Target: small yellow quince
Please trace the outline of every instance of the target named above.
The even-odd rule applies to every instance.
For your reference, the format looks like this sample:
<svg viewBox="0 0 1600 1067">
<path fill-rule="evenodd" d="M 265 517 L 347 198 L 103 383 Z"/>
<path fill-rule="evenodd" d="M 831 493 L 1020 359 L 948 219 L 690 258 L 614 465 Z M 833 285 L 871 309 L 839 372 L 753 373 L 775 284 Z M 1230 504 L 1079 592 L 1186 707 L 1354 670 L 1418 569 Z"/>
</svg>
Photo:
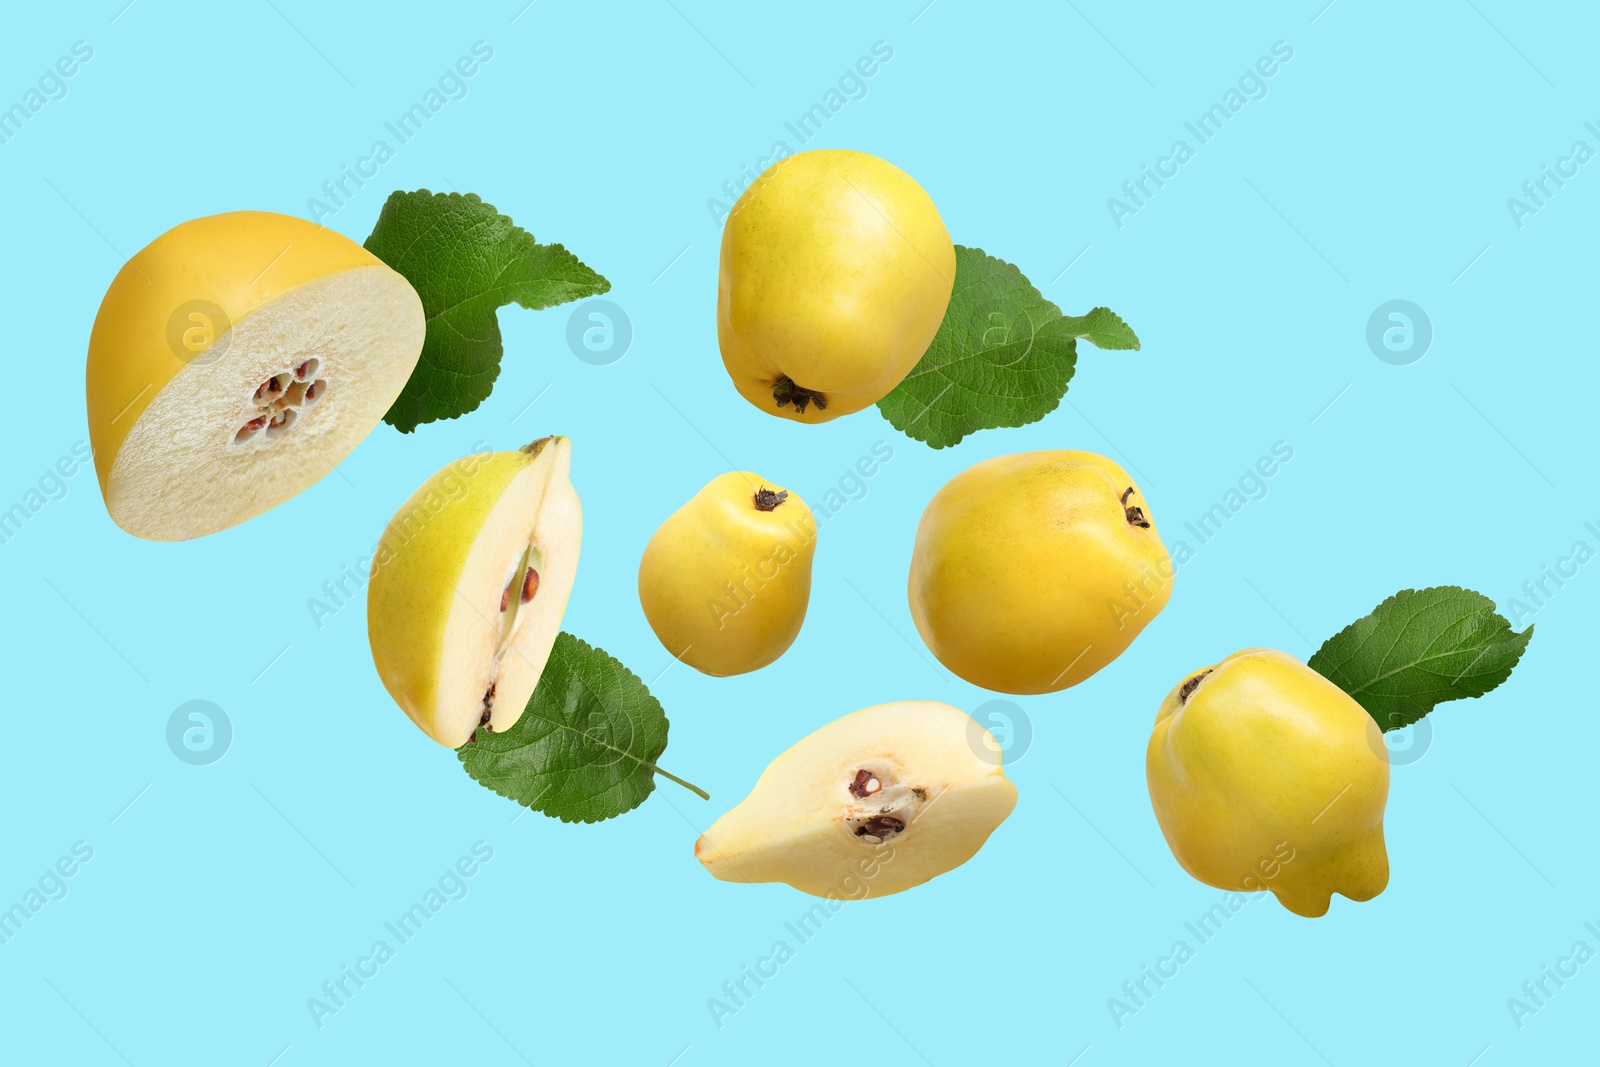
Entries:
<svg viewBox="0 0 1600 1067">
<path fill-rule="evenodd" d="M 712 480 L 660 526 L 647 545 L 639 566 L 638 591 L 646 619 L 668 652 L 709 676 L 724 677 L 758 670 L 779 658 L 797 638 L 808 608 L 817 529 L 813 513 L 800 497 L 749 472 L 728 472 Z"/>
<path fill-rule="evenodd" d="M 1381 730 L 1370 714 L 1340 688 L 1290 655 L 1267 649 L 1249 649 L 1187 677 L 1162 702 L 1147 749 L 1147 779 L 1154 812 L 1175 858 L 1194 878 L 1220 889 L 1270 889 L 1287 909 L 1310 918 L 1325 914 L 1335 891 L 1357 902 L 1372 899 L 1386 888 L 1389 872 L 1382 823 L 1389 785 L 1389 764 Z"/>
</svg>

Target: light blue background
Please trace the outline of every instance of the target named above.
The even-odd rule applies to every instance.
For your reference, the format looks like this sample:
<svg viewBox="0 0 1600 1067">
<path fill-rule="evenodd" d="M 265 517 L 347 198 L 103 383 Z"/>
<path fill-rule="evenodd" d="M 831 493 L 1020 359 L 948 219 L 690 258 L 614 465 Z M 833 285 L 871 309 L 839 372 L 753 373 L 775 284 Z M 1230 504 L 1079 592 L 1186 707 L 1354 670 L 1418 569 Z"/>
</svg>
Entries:
<svg viewBox="0 0 1600 1067">
<path fill-rule="evenodd" d="M 1536 614 L 1538 634 L 1512 681 L 1485 699 L 1441 708 L 1426 758 L 1395 769 L 1387 825 L 1393 880 L 1381 898 L 1305 921 L 1260 898 L 1203 946 L 1184 927 L 1221 898 L 1173 861 L 1149 809 L 1141 761 L 1156 704 L 1185 673 L 1243 647 L 1268 644 L 1299 656 L 1400 587 L 1460 582 L 1509 604 L 1600 520 L 1593 461 L 1595 227 L 1600 218 L 1600 163 L 1590 163 L 1519 230 L 1505 203 L 1600 120 L 1592 12 L 1505 2 L 1174 5 L 933 3 L 758 5 L 679 0 L 612 5 L 559 2 L 341 7 L 295 0 L 222 4 L 15 5 L 0 43 L 0 102 L 10 104 L 79 39 L 95 56 L 0 152 L 9 401 L 0 420 L 0 506 L 9 507 L 85 437 L 81 363 L 97 301 L 123 259 L 179 220 L 242 207 L 296 213 L 480 39 L 495 57 L 329 224 L 361 241 L 391 188 L 472 190 L 606 274 L 637 333 L 626 359 L 597 368 L 567 350 L 568 309 L 502 313 L 507 353 L 495 395 L 471 416 L 404 436 L 382 426 L 330 478 L 249 524 L 190 544 L 145 544 L 112 526 L 87 469 L 0 549 L 8 681 L 0 903 L 18 899 L 79 840 L 94 856 L 0 953 L 3 1060 L 84 1064 L 623 1063 L 1021 1062 L 1536 1063 L 1593 1056 L 1600 962 L 1590 963 L 1519 1031 L 1505 1003 L 1600 922 L 1600 863 L 1592 846 L 1597 725 L 1593 655 L 1600 568 L 1585 568 Z M 636 562 L 658 522 L 730 462 L 793 488 L 815 504 L 880 439 L 895 456 L 822 531 L 807 628 L 775 667 L 727 681 L 673 666 L 653 686 L 673 720 L 665 766 L 711 790 L 709 805 L 667 782 L 639 810 L 601 826 L 563 826 L 481 790 L 392 707 L 370 665 L 360 599 L 317 628 L 305 602 L 369 551 L 384 521 L 421 478 L 482 440 L 506 449 L 553 430 L 572 436 L 588 535 L 566 626 L 653 679 L 669 662 L 637 608 Z M 846 907 L 720 1030 L 706 1005 L 813 903 L 788 887 L 721 885 L 692 860 L 691 843 L 785 746 L 837 715 L 883 700 L 930 697 L 973 709 L 991 697 L 936 668 L 908 619 L 904 583 L 917 515 L 943 481 L 985 456 L 1045 447 L 1102 450 L 1136 472 L 1169 545 L 1279 440 L 1295 457 L 1180 573 L 1170 606 L 1120 661 L 1070 692 L 1016 701 L 1033 723 L 1016 812 L 971 863 L 911 893 Z M 766 416 L 736 397 L 717 358 L 713 310 L 718 231 L 705 204 L 830 88 L 881 39 L 895 54 L 812 143 L 881 153 L 929 189 L 955 238 L 1015 262 L 1068 313 L 1109 304 L 1138 329 L 1141 353 L 1083 352 L 1066 404 L 1042 422 L 932 452 L 868 411 L 813 429 Z M 495 858 L 321 1030 L 305 1006 L 479 840 Z M 1105 206 L 1279 40 L 1294 59 L 1121 230 Z M 1425 308 L 1436 336 L 1420 363 L 1388 365 L 1364 341 L 1372 309 L 1397 297 Z M 225 759 L 190 767 L 166 747 L 167 717 L 191 698 L 217 702 L 235 730 Z M 1105 1003 L 1182 938 L 1197 955 L 1119 1030 Z"/>
</svg>

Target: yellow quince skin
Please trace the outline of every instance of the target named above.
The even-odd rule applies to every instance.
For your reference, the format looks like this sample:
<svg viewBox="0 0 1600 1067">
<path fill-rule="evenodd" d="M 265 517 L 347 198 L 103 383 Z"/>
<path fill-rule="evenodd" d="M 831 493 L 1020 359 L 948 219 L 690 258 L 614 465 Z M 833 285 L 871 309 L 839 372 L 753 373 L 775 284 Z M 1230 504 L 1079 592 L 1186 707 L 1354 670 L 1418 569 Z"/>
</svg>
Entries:
<svg viewBox="0 0 1600 1067">
<path fill-rule="evenodd" d="M 951 479 L 929 502 L 917 530 L 908 584 L 910 614 L 928 647 L 948 669 L 977 686 L 1013 694 L 1047 694 L 1078 684 L 1117 658 L 1169 601 L 1174 570 L 1140 490 L 1118 463 L 1091 452 L 1053 450 L 1002 456 L 982 461 Z"/>
<path fill-rule="evenodd" d="M 877 156 L 849 150 L 817 150 L 786 157 L 765 171 L 739 198 L 726 222 L 721 246 L 717 318 L 719 344 L 725 367 L 741 395 L 765 412 L 805 423 L 824 422 L 872 405 L 899 384 L 922 357 L 941 323 L 952 292 L 956 263 L 953 243 L 930 197 L 912 177 Z"/>
<path fill-rule="evenodd" d="M 1185 678 L 1162 702 L 1147 749 L 1147 779 L 1154 812 L 1175 858 L 1194 878 L 1220 889 L 1270 889 L 1291 912 L 1313 918 L 1327 913 L 1333 892 L 1361 902 L 1374 898 L 1387 886 L 1389 870 L 1382 825 L 1391 771 L 1381 730 L 1368 712 L 1341 689 L 1293 657 L 1275 650 L 1250 648 Z"/>
<path fill-rule="evenodd" d="M 777 660 L 797 638 L 808 608 L 817 529 L 812 511 L 799 496 L 746 471 L 719 475 L 663 523 L 650 540 L 641 559 L 638 580 L 640 603 L 650 625 L 669 653 L 710 676 L 723 677 L 755 671 Z"/>
</svg>

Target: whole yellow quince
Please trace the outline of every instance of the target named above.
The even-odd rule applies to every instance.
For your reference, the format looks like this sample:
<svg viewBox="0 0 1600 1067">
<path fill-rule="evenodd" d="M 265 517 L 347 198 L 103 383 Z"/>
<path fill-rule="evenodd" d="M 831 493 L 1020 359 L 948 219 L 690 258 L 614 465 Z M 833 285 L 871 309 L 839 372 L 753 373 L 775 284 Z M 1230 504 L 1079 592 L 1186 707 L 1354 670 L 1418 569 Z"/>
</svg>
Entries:
<svg viewBox="0 0 1600 1067">
<path fill-rule="evenodd" d="M 824 422 L 875 404 L 907 375 L 931 343 L 948 305 L 955 274 L 954 245 L 930 197 L 910 176 L 878 157 L 856 151 L 818 150 L 785 157 L 767 170 L 740 196 L 726 222 L 721 247 L 717 316 L 719 344 L 726 368 L 740 394 L 763 411 L 806 423 Z"/>
<path fill-rule="evenodd" d="M 1370 714 L 1340 688 L 1293 657 L 1274 650 L 1250 648 L 1187 677 L 1162 702 L 1147 749 L 1147 779 L 1154 812 L 1175 858 L 1194 878 L 1220 889 L 1270 889 L 1287 909 L 1311 918 L 1325 914 L 1335 891 L 1355 901 L 1368 901 L 1386 888 L 1389 872 L 1382 823 L 1389 785 L 1389 764 L 1381 730 Z"/>
<path fill-rule="evenodd" d="M 755 671 L 778 659 L 798 637 L 808 606 L 817 529 L 813 514 L 801 498 L 749 472 L 732 472 L 716 477 L 658 528 L 645 549 L 638 574 L 639 597 L 647 620 L 669 653 L 704 673 L 720 677 Z"/>
<path fill-rule="evenodd" d="M 1058 450 L 1000 456 L 978 463 L 950 480 L 929 502 L 917 530 L 908 586 L 911 615 L 926 644 L 946 667 L 972 684 L 1007 693 L 1038 694 L 1058 691 L 1079 683 L 1115 659 L 1168 602 L 1174 570 L 1135 482 L 1111 459 L 1088 452 Z"/>
</svg>

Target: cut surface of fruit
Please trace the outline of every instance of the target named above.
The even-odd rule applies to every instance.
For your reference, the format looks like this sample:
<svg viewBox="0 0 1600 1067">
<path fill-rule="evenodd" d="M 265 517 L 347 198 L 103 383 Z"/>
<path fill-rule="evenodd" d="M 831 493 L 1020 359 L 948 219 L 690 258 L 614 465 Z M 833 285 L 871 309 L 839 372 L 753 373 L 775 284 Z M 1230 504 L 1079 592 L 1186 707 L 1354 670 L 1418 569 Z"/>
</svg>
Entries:
<svg viewBox="0 0 1600 1067">
<path fill-rule="evenodd" d="M 808 608 L 817 528 L 813 513 L 801 498 L 749 472 L 731 472 L 717 477 L 660 525 L 641 558 L 638 581 L 640 601 L 648 622 L 669 653 L 706 674 L 721 677 L 754 671 L 777 660 L 797 638 Z"/>
<path fill-rule="evenodd" d="M 387 525 L 375 557 L 368 592 L 368 634 L 375 665 L 388 692 L 418 727 L 439 743 L 454 748 L 471 740 L 477 729 L 504 730 L 520 718 L 549 657 L 575 579 L 582 533 L 581 505 L 570 480 L 570 443 L 563 437 L 538 440 L 522 451 L 470 455 L 441 469 L 415 492 Z"/>
<path fill-rule="evenodd" d="M 407 382 L 420 353 L 426 326 L 419 297 L 407 281 L 354 242 L 302 219 L 263 212 L 238 212 L 193 220 L 168 231 L 132 258 L 116 276 L 101 304 L 91 338 L 86 371 L 88 415 L 97 473 L 110 516 L 125 530 L 143 538 L 168 541 L 197 537 L 236 525 L 296 495 L 330 472 L 377 424 Z"/>
<path fill-rule="evenodd" d="M 1013 810 L 1017 791 L 1003 773 L 998 743 L 965 713 L 945 703 L 907 700 L 865 708 L 826 725 L 791 747 L 768 766 L 747 798 L 721 818 L 696 842 L 695 857 L 718 879 L 735 882 L 781 881 L 815 896 L 849 899 L 887 895 L 917 886 L 968 861 Z"/>
</svg>

